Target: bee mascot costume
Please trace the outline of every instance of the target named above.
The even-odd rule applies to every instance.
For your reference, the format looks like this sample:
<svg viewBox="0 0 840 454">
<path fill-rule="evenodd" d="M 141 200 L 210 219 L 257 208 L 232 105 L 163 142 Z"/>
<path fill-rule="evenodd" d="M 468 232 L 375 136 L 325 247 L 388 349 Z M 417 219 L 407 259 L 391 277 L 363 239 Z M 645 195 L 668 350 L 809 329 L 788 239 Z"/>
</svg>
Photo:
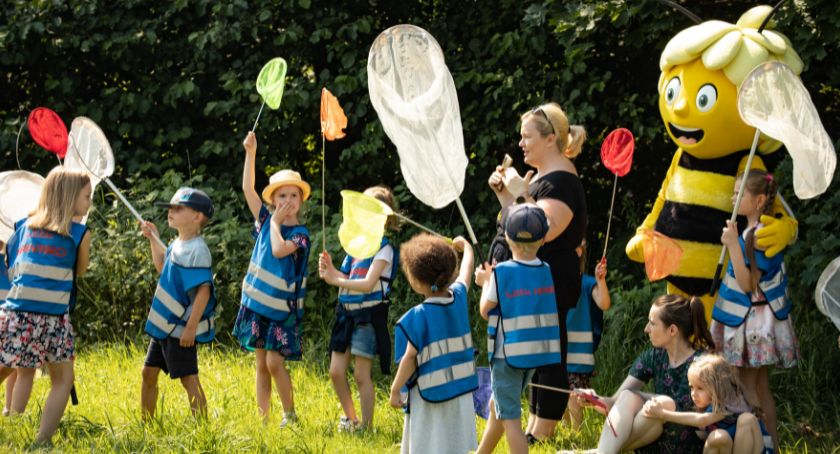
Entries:
<svg viewBox="0 0 840 454">
<path fill-rule="evenodd" d="M 739 86 L 752 69 L 763 62 L 774 60 L 785 62 L 798 76 L 804 65 L 786 36 L 771 30 L 775 25 L 771 20 L 760 33 L 760 28 L 773 9 L 768 6 L 757 6 L 744 13 L 736 24 L 713 20 L 683 30 L 670 40 L 660 58 L 661 73 L 658 84 L 660 115 L 671 139 L 678 146 L 652 209 L 625 248 L 629 258 L 637 262 L 644 262 L 644 230 L 652 229 L 675 240 L 682 247 L 683 253 L 678 269 L 668 277 L 668 293 L 701 296 L 709 319 L 714 303 L 710 290 L 721 249 L 720 236 L 733 207 L 732 197 L 736 175 L 743 171 L 756 130 L 743 122 L 737 110 L 737 95 Z M 761 216 L 763 226 L 756 235 L 759 247 L 766 250 L 767 257 L 776 255 L 796 238 L 797 222 L 785 211 L 778 197 L 771 216 Z M 761 156 L 776 152 L 782 143 L 762 135 L 752 168 L 766 169 Z"/>
</svg>

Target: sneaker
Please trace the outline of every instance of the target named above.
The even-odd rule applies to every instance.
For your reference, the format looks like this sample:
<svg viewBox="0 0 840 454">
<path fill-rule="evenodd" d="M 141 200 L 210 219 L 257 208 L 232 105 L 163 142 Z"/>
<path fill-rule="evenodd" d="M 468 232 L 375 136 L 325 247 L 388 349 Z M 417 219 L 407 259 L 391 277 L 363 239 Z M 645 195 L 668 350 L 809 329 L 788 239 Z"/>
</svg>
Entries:
<svg viewBox="0 0 840 454">
<path fill-rule="evenodd" d="M 357 431 L 360 427 L 360 422 L 356 420 L 351 420 L 345 416 L 342 416 L 338 424 L 338 432 L 344 432 L 351 433 Z"/>
<path fill-rule="evenodd" d="M 282 429 L 295 424 L 298 422 L 298 418 L 295 412 L 286 412 L 283 417 L 280 424 L 280 428 Z"/>
</svg>

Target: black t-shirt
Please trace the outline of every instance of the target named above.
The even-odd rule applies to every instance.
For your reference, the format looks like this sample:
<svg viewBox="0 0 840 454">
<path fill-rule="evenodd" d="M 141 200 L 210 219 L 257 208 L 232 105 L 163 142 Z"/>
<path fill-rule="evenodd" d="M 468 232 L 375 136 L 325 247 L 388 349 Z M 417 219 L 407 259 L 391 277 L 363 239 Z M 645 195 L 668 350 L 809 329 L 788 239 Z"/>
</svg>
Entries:
<svg viewBox="0 0 840 454">
<path fill-rule="evenodd" d="M 551 199 L 557 200 L 567 205 L 573 213 L 572 219 L 564 231 L 553 240 L 543 245 L 538 252 L 538 257 L 550 265 L 554 281 L 557 300 L 558 312 L 573 308 L 576 304 L 580 293 L 581 277 L 579 262 L 575 249 L 583 240 L 587 225 L 587 209 L 583 187 L 577 175 L 566 171 L 555 171 L 543 176 L 529 187 L 529 193 L 534 200 Z M 504 209 L 497 218 L 497 234 L 490 247 L 489 257 L 491 261 L 498 263 L 511 259 L 511 254 L 505 239 L 503 224 Z"/>
</svg>

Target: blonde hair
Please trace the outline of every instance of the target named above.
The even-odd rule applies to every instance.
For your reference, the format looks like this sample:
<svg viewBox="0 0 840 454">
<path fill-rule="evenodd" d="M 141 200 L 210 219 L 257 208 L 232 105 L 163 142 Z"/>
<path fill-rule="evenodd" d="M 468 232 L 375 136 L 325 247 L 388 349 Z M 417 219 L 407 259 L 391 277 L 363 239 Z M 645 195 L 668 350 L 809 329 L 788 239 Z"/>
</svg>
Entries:
<svg viewBox="0 0 840 454">
<path fill-rule="evenodd" d="M 528 255 L 536 254 L 543 245 L 543 241 L 527 242 L 518 242 L 511 239 L 506 233 L 505 237 L 506 241 L 511 249 L 516 249 L 518 253 Z"/>
<path fill-rule="evenodd" d="M 704 22 L 681 31 L 668 42 L 660 58 L 660 67 L 663 73 L 675 66 L 701 58 L 704 66 L 710 70 L 722 70 L 729 81 L 738 87 L 752 70 L 760 64 L 769 61 L 781 61 L 788 65 L 796 75 L 800 74 L 803 68 L 803 63 L 787 37 L 780 33 L 772 31 L 776 24 L 771 20 L 760 34 L 758 28 L 773 8 L 764 4 L 752 8 L 742 15 L 736 24 L 715 20 Z"/>
<path fill-rule="evenodd" d="M 568 159 L 574 159 L 581 153 L 583 144 L 586 138 L 586 132 L 582 125 L 570 125 L 567 116 L 561 107 L 556 102 L 550 102 L 539 106 L 532 110 L 523 114 L 520 119 L 523 123 L 528 120 L 532 120 L 537 130 L 543 138 L 551 134 L 555 134 L 557 147 Z M 542 111 L 545 115 L 538 113 L 538 111 Z"/>
<path fill-rule="evenodd" d="M 75 210 L 76 201 L 83 189 L 91 184 L 89 176 L 84 172 L 66 169 L 62 166 L 57 166 L 51 170 L 45 181 L 36 210 L 31 213 L 28 227 L 47 230 L 63 235 L 69 235 L 73 217 L 76 215 Z"/>
<path fill-rule="evenodd" d="M 384 203 L 395 212 L 397 210 L 393 192 L 390 187 L 383 185 L 377 185 L 365 189 L 364 194 L 370 196 L 371 196 Z M 389 216 L 385 226 L 387 230 L 400 231 L 400 225 L 399 218 L 395 215 Z"/>
<path fill-rule="evenodd" d="M 748 406 L 751 411 L 756 411 L 755 407 L 751 405 L 746 398 L 743 388 L 732 366 L 725 361 L 720 355 L 712 354 L 704 354 L 693 361 L 689 367 L 688 374 L 695 374 L 704 385 L 710 396 L 713 413 L 730 413 L 732 408 L 737 409 L 743 409 Z"/>
</svg>

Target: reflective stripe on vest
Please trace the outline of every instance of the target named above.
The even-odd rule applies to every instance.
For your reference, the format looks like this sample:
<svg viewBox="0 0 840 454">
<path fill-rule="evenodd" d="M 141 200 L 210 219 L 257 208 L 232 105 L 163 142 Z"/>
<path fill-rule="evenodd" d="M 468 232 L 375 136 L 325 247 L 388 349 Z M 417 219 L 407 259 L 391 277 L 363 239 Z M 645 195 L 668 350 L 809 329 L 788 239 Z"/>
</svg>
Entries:
<svg viewBox="0 0 840 454">
<path fill-rule="evenodd" d="M 274 321 L 284 321 L 289 317 L 294 304 L 298 317 L 303 317 L 303 303 L 306 293 L 306 279 L 309 248 L 298 253 L 302 254 L 302 270 L 296 270 L 294 253 L 279 259 L 273 256 L 270 239 L 270 216 L 267 216 L 261 225 L 253 251 L 246 276 L 243 280 L 241 304 L 248 309 Z M 310 235 L 304 226 L 296 226 L 281 226 L 281 233 L 285 239 L 297 234 Z"/>
<path fill-rule="evenodd" d="M 595 349 L 592 313 L 594 303 L 592 299 L 592 290 L 597 283 L 592 275 L 584 275 L 582 279 L 581 292 L 576 306 L 567 313 L 567 338 L 568 342 L 566 359 L 567 365 L 567 371 L 571 373 L 588 374 L 593 372 L 595 362 L 594 353 Z"/>
<path fill-rule="evenodd" d="M 364 292 L 339 288 L 338 302 L 344 306 L 347 311 L 353 311 L 370 308 L 386 302 L 391 290 L 391 286 L 390 282 L 395 278 L 397 267 L 393 264 L 398 263 L 398 258 L 396 249 L 392 246 L 394 253 L 391 265 L 391 272 L 389 276 L 382 276 L 377 280 L 377 284 L 372 291 L 368 293 Z M 367 272 L 374 260 L 375 256 L 364 259 L 356 259 L 348 255 L 344 258 L 340 271 L 348 276 L 348 280 L 364 280 L 367 276 Z M 389 245 L 389 240 L 383 237 L 379 250 Z"/>
<path fill-rule="evenodd" d="M 428 374 L 422 375 L 417 378 L 417 383 L 421 391 L 424 391 L 475 375 L 475 362 L 471 360 L 466 362 L 442 369 L 437 370 Z"/>
<path fill-rule="evenodd" d="M 440 356 L 452 353 L 460 352 L 473 347 L 471 336 L 468 332 L 466 335 L 440 340 L 424 347 L 422 351 L 418 353 L 417 358 L 418 364 L 422 364 Z"/>
<path fill-rule="evenodd" d="M 87 229 L 83 224 L 71 223 L 70 235 L 64 235 L 41 229 L 31 229 L 23 219 L 16 224 L 16 231 L 9 240 L 7 248 L 8 253 L 10 286 L 2 304 L 3 309 L 61 316 L 69 311 L 74 302 L 74 271 L 78 247 Z"/>
<path fill-rule="evenodd" d="M 503 348 L 505 360 L 511 367 L 528 369 L 562 362 L 559 322 L 552 276 L 549 266 L 543 262 L 539 265 L 531 265 L 509 260 L 497 265 L 494 270 L 501 317 L 500 323 L 504 336 Z"/>
</svg>

